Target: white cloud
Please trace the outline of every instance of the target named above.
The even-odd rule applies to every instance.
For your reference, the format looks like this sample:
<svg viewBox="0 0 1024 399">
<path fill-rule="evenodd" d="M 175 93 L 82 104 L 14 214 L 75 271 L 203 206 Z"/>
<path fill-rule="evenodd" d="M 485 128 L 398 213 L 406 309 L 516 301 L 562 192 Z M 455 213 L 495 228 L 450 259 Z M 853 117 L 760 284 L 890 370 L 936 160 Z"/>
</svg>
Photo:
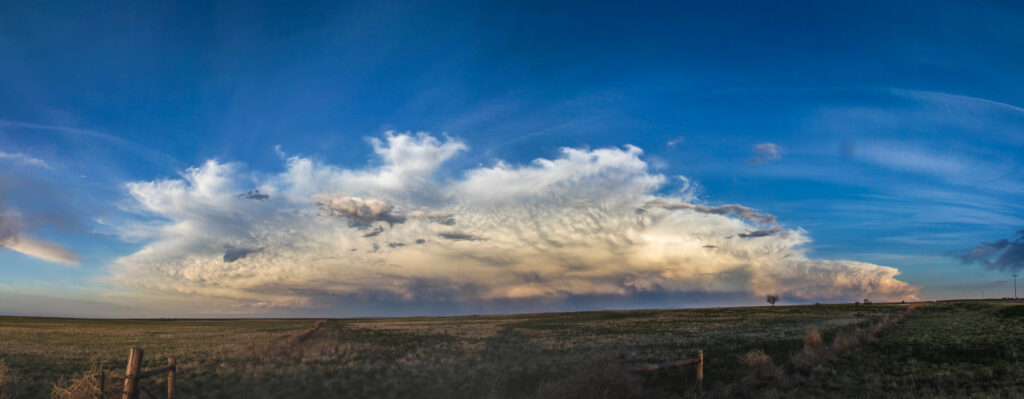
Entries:
<svg viewBox="0 0 1024 399">
<path fill-rule="evenodd" d="M 150 239 L 144 248 L 115 262 L 112 281 L 165 292 L 231 299 L 241 306 L 269 308 L 316 306 L 347 301 L 434 302 L 454 305 L 484 301 L 526 300 L 561 301 L 594 296 L 683 295 L 694 292 L 776 294 L 798 298 L 895 299 L 914 298 L 918 289 L 896 279 L 897 269 L 858 262 L 808 259 L 800 246 L 808 242 L 805 231 L 781 228 L 771 216 L 740 205 L 713 206 L 689 203 L 693 197 L 655 196 L 667 178 L 650 172 L 639 148 L 564 149 L 557 159 L 540 159 L 523 166 L 503 164 L 467 170 L 459 180 L 441 181 L 437 176 L 443 163 L 468 148 L 457 139 L 389 133 L 381 140 L 370 140 L 380 165 L 359 170 L 342 169 L 300 156 L 288 158 L 284 172 L 270 176 L 246 172 L 241 165 L 212 161 L 186 171 L 180 179 L 130 183 L 128 189 L 138 210 L 164 222 L 119 226 L 123 237 Z M 254 201 L 238 195 L 257 188 L 268 200 Z"/>
<path fill-rule="evenodd" d="M 1018 193 L 1024 192 L 1024 185 L 1011 179 L 1021 167 L 1004 161 L 967 156 L 952 149 L 940 150 L 918 143 L 905 143 L 893 141 L 877 141 L 879 142 L 857 144 L 854 155 L 855 159 L 898 171 L 938 177 L 950 183 L 964 186 L 1005 192 Z"/>
<path fill-rule="evenodd" d="M 75 252 L 56 244 L 35 239 L 26 235 L 21 232 L 24 228 L 20 215 L 0 204 L 0 249 L 5 248 L 33 257 L 47 261 L 76 266 L 79 262 L 79 257 Z"/>
<path fill-rule="evenodd" d="M 21 153 L 9 153 L 0 151 L 0 159 L 4 159 L 13 161 L 21 163 L 27 165 L 38 167 L 46 169 L 51 169 L 51 167 L 44 161 L 40 159 L 32 157 L 28 155 Z"/>
<path fill-rule="evenodd" d="M 19 235 L 5 245 L 6 247 L 17 252 L 40 259 L 47 261 L 69 265 L 77 265 L 80 259 L 76 253 L 62 246 L 56 244 L 35 239 L 23 235 Z"/>
<path fill-rule="evenodd" d="M 754 146 L 755 155 L 747 162 L 751 164 L 759 164 L 781 159 L 780 147 L 773 143 L 761 143 Z"/>
</svg>

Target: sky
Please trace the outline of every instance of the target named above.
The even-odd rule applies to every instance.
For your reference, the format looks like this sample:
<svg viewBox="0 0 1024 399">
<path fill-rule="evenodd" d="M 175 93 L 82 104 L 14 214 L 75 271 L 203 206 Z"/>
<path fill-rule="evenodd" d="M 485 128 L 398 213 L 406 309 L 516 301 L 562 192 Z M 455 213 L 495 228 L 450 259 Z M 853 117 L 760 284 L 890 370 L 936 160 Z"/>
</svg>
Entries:
<svg viewBox="0 0 1024 399">
<path fill-rule="evenodd" d="M 1011 2 L 672 2 L 627 6 L 621 2 L 337 2 L 315 3 L 209 2 L 55 2 L 0 3 L 0 314 L 91 317 L 404 316 L 707 306 L 763 305 L 765 295 L 778 294 L 783 304 L 944 299 L 1013 296 L 1014 273 L 1024 266 L 1024 36 L 1024 8 Z"/>
</svg>

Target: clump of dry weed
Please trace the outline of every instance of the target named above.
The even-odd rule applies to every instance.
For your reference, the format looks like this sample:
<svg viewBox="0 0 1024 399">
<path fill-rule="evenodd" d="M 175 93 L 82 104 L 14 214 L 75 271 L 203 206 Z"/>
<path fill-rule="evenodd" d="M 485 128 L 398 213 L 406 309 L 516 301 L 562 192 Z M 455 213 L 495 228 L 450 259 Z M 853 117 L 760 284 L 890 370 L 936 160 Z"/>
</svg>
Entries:
<svg viewBox="0 0 1024 399">
<path fill-rule="evenodd" d="M 805 334 L 803 341 L 803 349 L 792 357 L 792 363 L 797 367 L 803 369 L 810 369 L 824 362 L 827 358 L 828 354 L 822 338 L 820 334 L 816 329 Z"/>
<path fill-rule="evenodd" d="M 98 393 L 103 398 L 102 384 L 101 379 L 106 375 L 95 365 L 78 378 L 69 380 L 62 379 L 60 382 L 54 384 L 50 395 L 51 399 L 92 399 L 96 398 Z M 106 384 L 105 387 L 109 388 L 113 384 Z"/>
<path fill-rule="evenodd" d="M 739 358 L 740 363 L 744 365 L 746 369 L 746 373 L 742 380 L 743 385 L 750 388 L 762 388 L 778 380 L 782 375 L 781 369 L 775 365 L 770 357 L 765 352 L 758 350 L 754 350 L 746 353 Z"/>
</svg>

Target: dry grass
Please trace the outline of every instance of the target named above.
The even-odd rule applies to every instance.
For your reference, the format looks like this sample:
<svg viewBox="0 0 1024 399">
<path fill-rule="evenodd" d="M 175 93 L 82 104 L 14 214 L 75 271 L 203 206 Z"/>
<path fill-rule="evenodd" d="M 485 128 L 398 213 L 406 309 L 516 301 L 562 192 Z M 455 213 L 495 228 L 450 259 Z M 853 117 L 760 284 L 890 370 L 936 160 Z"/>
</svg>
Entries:
<svg viewBox="0 0 1024 399">
<path fill-rule="evenodd" d="M 122 373 L 129 346 L 144 348 L 143 370 L 163 366 L 168 356 L 178 359 L 178 390 L 180 397 L 479 397 L 512 398 L 562 394 L 631 396 L 630 380 L 647 396 L 689 395 L 695 383 L 694 373 L 658 372 L 626 376 L 616 367 L 688 358 L 695 349 L 704 349 L 706 356 L 704 388 L 708 396 L 728 396 L 735 382 L 736 358 L 752 349 L 764 347 L 774 357 L 801 349 L 800 337 L 810 330 L 829 332 L 878 319 L 904 307 L 876 305 L 868 309 L 846 305 L 794 307 L 703 309 L 591 312 L 468 317 L 326 320 L 74 320 L 0 317 L 0 354 L 17 372 L 20 397 L 45 397 L 57 390 L 73 391 L 93 363 L 108 373 L 108 386 L 118 385 L 113 376 Z M 165 390 L 163 379 L 146 379 L 142 385 L 156 394 Z M 611 353 L 622 354 L 617 362 L 579 369 L 597 359 L 605 359 Z M 578 381 L 587 391 L 572 391 Z"/>
<path fill-rule="evenodd" d="M 0 399 L 10 399 L 14 397 L 16 390 L 16 378 L 12 369 L 0 358 Z"/>
<path fill-rule="evenodd" d="M 315 323 L 310 329 L 292 336 L 290 340 L 292 345 L 300 345 L 304 342 L 309 339 L 313 336 L 321 329 L 327 325 L 327 320 L 320 320 Z"/>
<path fill-rule="evenodd" d="M 51 399 L 94 399 L 101 390 L 101 370 L 96 364 L 78 378 L 64 379 L 53 385 L 50 396 Z M 103 387 L 106 388 L 104 394 L 112 393 L 111 384 L 107 380 Z"/>
<path fill-rule="evenodd" d="M 846 332 L 844 331 L 837 334 L 833 341 L 831 348 L 834 353 L 839 354 L 843 354 L 853 350 L 861 345 L 861 339 L 856 332 Z"/>
<path fill-rule="evenodd" d="M 834 339 L 831 349 L 836 354 L 843 354 L 854 350 L 863 345 L 878 342 L 878 336 L 884 331 L 891 328 L 904 320 L 917 309 L 925 305 L 924 303 L 918 303 L 910 306 L 894 315 L 889 315 L 883 316 L 880 320 L 865 327 L 849 331 L 840 331 Z"/>
</svg>

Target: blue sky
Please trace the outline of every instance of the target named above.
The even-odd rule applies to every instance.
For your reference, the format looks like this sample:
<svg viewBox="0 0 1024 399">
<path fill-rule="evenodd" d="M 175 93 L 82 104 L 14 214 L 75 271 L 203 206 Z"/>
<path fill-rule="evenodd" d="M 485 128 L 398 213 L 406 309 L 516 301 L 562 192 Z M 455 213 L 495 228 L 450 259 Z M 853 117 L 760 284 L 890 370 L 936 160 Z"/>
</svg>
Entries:
<svg viewBox="0 0 1024 399">
<path fill-rule="evenodd" d="M 756 303 L 766 290 L 780 291 L 790 303 L 891 295 L 937 298 L 1012 295 L 1010 272 L 1019 268 L 1017 231 L 1024 229 L 1024 54 L 1024 10 L 1012 3 L 899 2 L 749 4 L 745 2 L 671 3 L 628 8 L 621 3 L 479 3 L 351 2 L 340 4 L 57 2 L 3 4 L 0 12 L 0 199 L 18 242 L 0 250 L 0 313 L 97 316 L 243 314 L 302 315 L 433 314 Z M 602 230 L 628 213 L 602 213 L 600 227 L 575 232 L 590 237 L 641 234 L 630 250 L 643 254 L 622 261 L 623 246 L 608 250 L 608 257 L 582 260 L 552 248 L 599 246 L 587 240 L 547 248 L 516 235 L 538 253 L 512 252 L 516 239 L 497 234 L 522 228 L 486 222 L 497 215 L 557 236 L 537 215 L 576 215 L 569 201 L 641 207 L 651 199 L 709 207 L 736 203 L 777 217 L 778 225 L 688 208 L 664 207 L 642 214 L 641 227 Z M 859 262 L 899 269 L 896 279 L 919 291 L 879 291 L 877 280 L 849 289 L 801 289 L 822 274 L 788 278 L 793 257 L 815 262 Z M 383 228 L 396 241 L 367 243 L 366 256 L 304 268 L 304 261 L 283 249 L 301 244 L 256 233 L 288 227 L 329 257 L 350 249 L 331 245 Z M 743 225 L 750 231 L 784 229 L 763 239 L 760 249 L 738 248 L 710 257 L 660 248 L 664 257 L 650 264 L 654 242 L 735 239 Z M 266 217 L 261 223 L 223 210 L 211 193 L 262 188 L 272 196 L 249 211 Z M 502 213 L 513 205 L 490 204 L 481 190 L 501 190 L 509 175 L 539 180 L 573 176 L 543 190 L 532 183 L 509 195 L 534 211 Z M 413 263 L 417 260 L 474 259 L 481 253 L 502 253 L 504 268 L 475 272 L 483 260 L 452 270 Z M 397 215 L 409 222 L 363 225 L 339 204 Z M 402 253 L 427 230 L 442 238 L 424 244 L 432 258 Z M 704 273 L 716 284 L 697 287 L 687 276 L 710 264 L 729 265 Z M 252 256 L 229 263 L 214 251 L 230 247 L 252 250 Z M 392 263 L 399 271 L 390 273 L 353 271 L 372 262 Z M 267 278 L 244 286 L 220 281 L 248 273 Z M 966 253 L 1001 241 L 989 258 L 964 258 Z M 569 263 L 590 267 L 588 277 L 554 270 Z M 312 187 L 298 189 L 299 166 L 309 164 Z M 442 213 L 454 215 L 455 225 L 428 223 Z M 185 236 L 224 240 L 202 247 Z M 450 240 L 452 230 L 480 240 Z M 287 211 L 310 219 L 286 221 Z M 612 260 L 634 268 L 607 269 Z M 373 291 L 344 288 L 359 282 Z M 721 230 L 696 234 L 705 225 Z"/>
</svg>

